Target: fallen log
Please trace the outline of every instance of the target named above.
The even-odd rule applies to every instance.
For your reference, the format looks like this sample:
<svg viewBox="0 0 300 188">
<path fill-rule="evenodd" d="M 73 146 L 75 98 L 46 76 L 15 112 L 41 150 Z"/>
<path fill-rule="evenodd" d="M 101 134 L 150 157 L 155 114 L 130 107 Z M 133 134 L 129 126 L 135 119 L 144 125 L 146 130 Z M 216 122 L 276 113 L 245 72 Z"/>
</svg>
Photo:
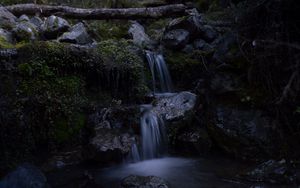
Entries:
<svg viewBox="0 0 300 188">
<path fill-rule="evenodd" d="M 115 8 L 117 9 L 109 8 L 103 8 L 89 9 L 77 8 L 66 6 L 52 6 L 48 5 L 26 4 L 19 4 L 15 5 L 9 6 L 4 7 L 15 15 L 19 16 L 23 14 L 30 15 L 34 15 L 38 14 L 44 16 L 56 15 L 59 16 L 72 19 L 94 20 L 117 19 L 154 19 L 168 17 L 176 17 L 183 16 L 188 14 L 186 11 L 187 7 L 182 4 L 177 4 L 161 6 L 157 7 L 145 8 Z"/>
</svg>

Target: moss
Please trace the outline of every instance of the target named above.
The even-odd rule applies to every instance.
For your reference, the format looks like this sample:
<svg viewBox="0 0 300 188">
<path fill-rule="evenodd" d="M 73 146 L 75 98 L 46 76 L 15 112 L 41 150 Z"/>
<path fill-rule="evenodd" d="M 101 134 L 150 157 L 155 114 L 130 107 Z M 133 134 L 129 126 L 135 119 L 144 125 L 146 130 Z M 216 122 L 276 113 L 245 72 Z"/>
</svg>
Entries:
<svg viewBox="0 0 300 188">
<path fill-rule="evenodd" d="M 207 54 L 199 51 L 195 51 L 191 54 L 187 54 L 182 52 L 177 52 L 167 51 L 165 54 L 167 64 L 168 64 L 171 74 L 171 75 L 176 86 L 180 89 L 188 89 L 192 88 L 193 84 L 201 75 L 201 74 L 206 67 L 205 66 L 205 62 L 202 61 L 206 59 Z"/>
<path fill-rule="evenodd" d="M 15 47 L 10 43 L 3 37 L 0 36 L 0 50 L 2 48 L 7 49 Z"/>
<path fill-rule="evenodd" d="M 112 39 L 115 39 L 128 38 L 128 30 L 130 25 L 128 21 L 126 20 L 119 20 L 117 21 L 94 21 L 90 22 L 89 27 L 89 32 L 92 33 L 92 34 L 97 41 Z"/>
<path fill-rule="evenodd" d="M 54 121 L 55 133 L 54 131 L 55 140 L 59 143 L 67 142 L 68 141 L 75 137 L 75 136 L 79 134 L 80 130 L 84 127 L 86 120 L 86 116 L 82 113 L 77 113 L 73 115 L 72 119 L 73 121 L 71 125 L 70 122 L 67 118 L 65 118 L 61 117 L 57 118 L 55 122 Z"/>
</svg>

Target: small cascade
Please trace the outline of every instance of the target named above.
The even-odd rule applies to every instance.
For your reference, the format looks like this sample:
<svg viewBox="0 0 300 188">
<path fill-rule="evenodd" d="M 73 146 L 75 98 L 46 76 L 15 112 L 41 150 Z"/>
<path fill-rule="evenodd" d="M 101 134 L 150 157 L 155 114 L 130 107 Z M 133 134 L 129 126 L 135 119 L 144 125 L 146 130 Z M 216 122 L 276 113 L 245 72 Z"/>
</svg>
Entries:
<svg viewBox="0 0 300 188">
<path fill-rule="evenodd" d="M 162 54 L 155 52 L 150 51 L 146 51 L 146 57 L 151 71 L 152 77 L 153 93 L 159 92 L 157 93 L 172 92 L 173 90 L 173 86 L 171 78 L 169 73 L 168 68 Z M 157 80 L 159 80 L 158 84 L 157 81 Z"/>
<path fill-rule="evenodd" d="M 141 127 L 142 145 L 142 149 L 141 153 L 143 159 L 150 159 L 158 157 L 165 153 L 166 145 L 165 129 L 163 120 L 155 113 L 152 110 L 152 106 L 150 105 L 142 105 L 141 108 L 142 113 L 141 122 Z"/>
<path fill-rule="evenodd" d="M 138 147 L 136 143 L 133 143 L 132 147 L 131 148 L 130 155 L 128 157 L 128 161 L 133 162 L 137 162 L 141 160 L 141 158 L 139 152 Z"/>
</svg>

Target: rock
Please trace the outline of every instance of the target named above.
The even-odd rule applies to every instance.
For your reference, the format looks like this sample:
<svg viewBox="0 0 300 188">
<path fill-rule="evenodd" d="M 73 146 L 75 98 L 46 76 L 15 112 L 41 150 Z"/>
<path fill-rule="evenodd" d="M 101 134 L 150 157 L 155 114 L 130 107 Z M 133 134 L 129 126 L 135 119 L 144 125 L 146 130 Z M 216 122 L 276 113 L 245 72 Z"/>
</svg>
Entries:
<svg viewBox="0 0 300 188">
<path fill-rule="evenodd" d="M 47 180 L 43 173 L 36 167 L 32 165 L 28 164 L 24 164 L 24 165 L 19 166 L 16 170 L 7 175 L 0 183 L 0 188 L 48 188 Z"/>
<path fill-rule="evenodd" d="M 136 21 L 132 21 L 131 25 L 128 31 L 128 33 L 132 36 L 133 40 L 133 43 L 143 48 L 153 49 L 153 42 L 145 32 L 144 27 Z"/>
<path fill-rule="evenodd" d="M 130 175 L 122 180 L 121 187 L 124 188 L 166 188 L 170 187 L 167 181 L 159 177 L 153 176 L 144 176 Z"/>
<path fill-rule="evenodd" d="M 45 20 L 45 22 L 42 26 L 42 30 L 45 38 L 48 39 L 55 39 L 63 33 L 67 31 L 70 27 L 69 23 L 64 19 L 53 15 L 49 17 Z"/>
<path fill-rule="evenodd" d="M 175 29 L 177 30 L 172 30 L 165 33 L 162 39 L 162 43 L 168 48 L 173 49 L 181 49 L 185 47 L 189 41 L 189 37 L 190 33 L 187 31 L 183 29 Z"/>
<path fill-rule="evenodd" d="M 83 23 L 79 23 L 75 25 L 70 29 L 70 31 L 65 33 L 58 39 L 60 42 L 64 42 L 78 44 L 83 45 L 92 43 L 93 41 L 92 39 L 87 32 L 87 31 Z"/>
<path fill-rule="evenodd" d="M 92 138 L 90 142 L 89 152 L 89 156 L 86 156 L 90 159 L 92 159 L 99 162 L 103 162 L 122 161 L 122 160 L 131 150 L 132 145 L 135 141 L 134 137 L 127 133 L 122 133 L 114 131 L 107 129 L 103 129 L 101 130 L 97 130 L 96 136 Z"/>
<path fill-rule="evenodd" d="M 194 107 L 196 102 L 196 98 L 197 98 L 195 94 L 188 92 L 182 92 L 174 94 L 170 95 L 167 95 L 157 96 L 156 102 L 153 111 L 165 118 L 167 121 L 171 121 L 181 119 L 187 114 L 185 113 L 191 112 Z"/>
<path fill-rule="evenodd" d="M 30 41 L 35 40 L 38 36 L 38 32 L 35 26 L 29 22 L 19 22 L 16 27 L 13 29 L 13 33 L 18 41 Z"/>
<path fill-rule="evenodd" d="M 216 124 L 209 123 L 207 127 L 209 132 L 209 134 L 219 147 L 228 153 L 233 155 L 239 158 L 253 160 L 257 160 L 268 156 L 275 151 L 277 151 L 273 142 L 272 141 L 272 127 L 273 125 L 272 118 L 264 115 L 261 111 L 252 109 L 250 110 L 239 109 L 221 106 L 217 106 L 216 109 Z"/>
<path fill-rule="evenodd" d="M 13 38 L 12 33 L 6 30 L 0 28 L 0 39 L 2 43 L 3 41 L 1 40 L 4 40 L 4 42 L 11 43 L 13 43 Z"/>
<path fill-rule="evenodd" d="M 177 136 L 176 141 L 176 149 L 179 149 L 185 153 L 197 154 L 204 155 L 202 154 L 207 154 L 210 150 L 212 146 L 212 141 L 209 136 L 206 130 L 202 128 L 198 128 L 194 127 L 196 128 L 189 128 L 185 130 L 180 130 L 179 132 L 181 133 Z"/>
<path fill-rule="evenodd" d="M 42 19 L 36 16 L 32 17 L 29 21 L 31 23 L 36 26 L 37 30 L 40 31 L 42 30 L 42 26 L 44 22 L 43 21 Z"/>
<path fill-rule="evenodd" d="M 286 160 L 282 159 L 284 160 L 277 161 L 273 160 L 269 160 L 259 165 L 255 168 L 239 176 L 249 181 L 260 182 L 270 183 L 275 184 L 290 184 L 295 183 L 297 178 L 296 175 L 295 170 L 287 165 Z"/>
<path fill-rule="evenodd" d="M 166 28 L 166 33 L 173 30 L 182 29 L 188 31 L 191 36 L 190 39 L 192 39 L 199 34 L 199 29 L 201 26 L 201 21 L 200 23 L 201 17 L 199 13 L 198 13 L 196 9 L 193 9 L 190 15 L 185 17 L 173 19 L 168 25 Z"/>
<path fill-rule="evenodd" d="M 26 15 L 22 15 L 18 18 L 18 22 L 24 22 L 22 21 L 27 22 L 30 20 L 28 16 Z"/>
<path fill-rule="evenodd" d="M 14 27 L 15 27 L 17 18 L 11 13 L 6 9 L 0 5 L 0 28 L 6 28 L 10 29 Z"/>
<path fill-rule="evenodd" d="M 207 52 L 209 52 L 213 50 L 214 50 L 212 46 L 205 41 L 201 39 L 196 39 L 193 44 L 193 45 L 195 49 Z"/>
</svg>

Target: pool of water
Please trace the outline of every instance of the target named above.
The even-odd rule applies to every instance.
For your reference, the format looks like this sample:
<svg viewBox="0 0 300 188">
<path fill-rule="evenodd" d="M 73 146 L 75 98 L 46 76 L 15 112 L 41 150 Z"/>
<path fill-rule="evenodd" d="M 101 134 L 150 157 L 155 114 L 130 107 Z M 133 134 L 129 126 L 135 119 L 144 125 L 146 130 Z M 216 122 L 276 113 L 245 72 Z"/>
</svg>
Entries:
<svg viewBox="0 0 300 188">
<path fill-rule="evenodd" d="M 151 175 L 162 177 L 170 183 L 172 188 L 197 188 L 220 187 L 249 187 L 249 184 L 243 183 L 237 180 L 232 179 L 237 172 L 243 168 L 241 165 L 234 164 L 232 161 L 200 159 L 196 159 L 173 157 L 167 157 L 158 159 L 148 160 L 136 163 L 122 165 L 103 169 L 96 171 L 96 182 L 105 188 L 118 188 L 123 178 L 132 175 L 150 176 Z"/>
<path fill-rule="evenodd" d="M 284 188 L 289 186 L 278 186 L 242 181 L 236 177 L 236 175 L 249 168 L 249 164 L 245 164 L 224 158 L 217 157 L 201 158 L 168 157 L 167 157 L 157 159 L 147 160 L 135 163 L 130 163 L 110 166 L 110 167 L 101 168 L 93 165 L 85 166 L 83 165 L 66 168 L 50 173 L 47 177 L 52 188 L 73 188 L 85 183 L 87 179 L 87 175 L 92 178 L 92 179 L 95 184 L 84 188 L 119 188 L 123 179 L 130 175 L 149 176 L 153 175 L 163 178 L 168 181 L 172 188 L 272 188 L 270 187 Z"/>
</svg>

